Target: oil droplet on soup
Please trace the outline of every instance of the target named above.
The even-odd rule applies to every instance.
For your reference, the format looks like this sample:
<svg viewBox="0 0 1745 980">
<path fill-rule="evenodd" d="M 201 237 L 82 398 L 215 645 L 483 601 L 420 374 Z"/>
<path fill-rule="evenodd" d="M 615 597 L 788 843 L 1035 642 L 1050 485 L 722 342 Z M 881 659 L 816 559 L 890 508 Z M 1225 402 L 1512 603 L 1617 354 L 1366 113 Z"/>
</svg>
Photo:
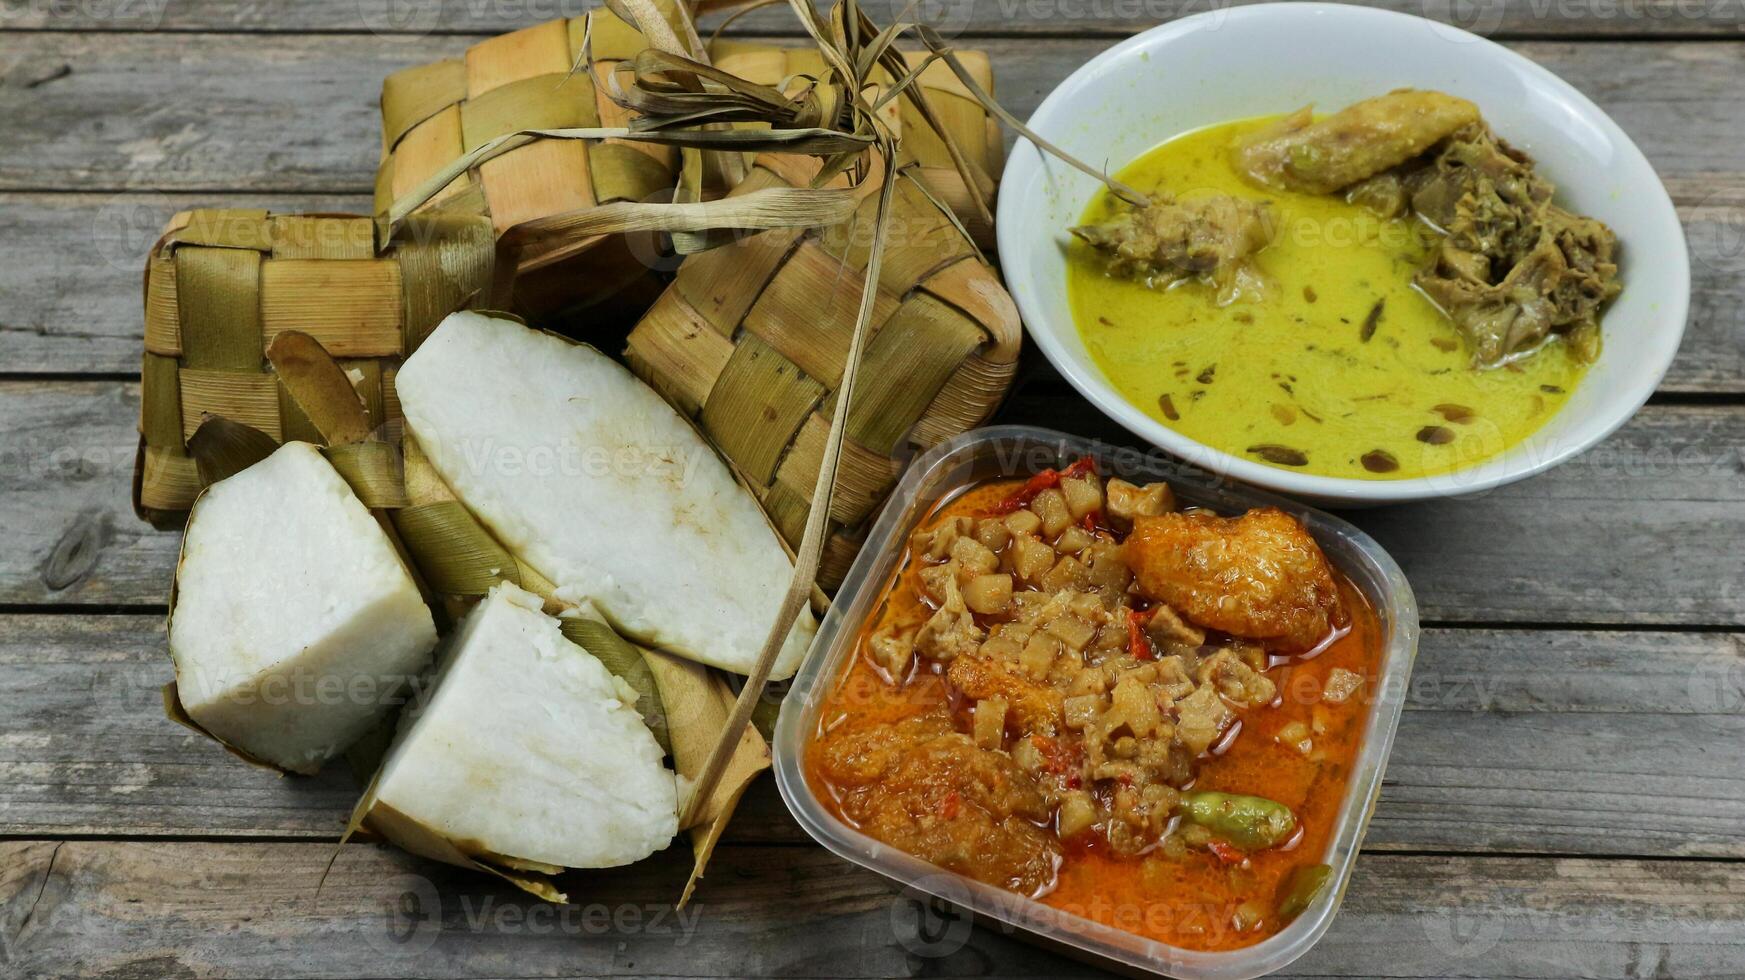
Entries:
<svg viewBox="0 0 1745 980">
<path fill-rule="evenodd" d="M 1244 180 L 1228 162 L 1232 139 L 1271 120 L 1264 118 L 1222 124 L 1179 136 L 1149 151 L 1118 174 L 1119 179 L 1145 192 L 1166 191 L 1184 199 L 1219 193 L 1272 201 L 1275 238 L 1255 259 L 1269 281 L 1263 294 L 1218 308 L 1214 288 L 1192 280 L 1161 289 L 1104 274 L 1104 264 L 1076 238 L 1069 247 L 1069 299 L 1078 328 L 1096 364 L 1122 395 L 1159 422 L 1199 442 L 1263 464 L 1323 475 L 1378 480 L 1403 479 L 1450 472 L 1499 454 L 1537 430 L 1562 407 L 1585 369 L 1560 341 L 1501 369 L 1475 370 L 1470 352 L 1453 325 L 1410 283 L 1439 237 L 1417 219 L 1384 219 L 1344 199 L 1262 189 Z M 1106 192 L 1086 209 L 1084 223 L 1103 221 L 1119 209 Z"/>
</svg>

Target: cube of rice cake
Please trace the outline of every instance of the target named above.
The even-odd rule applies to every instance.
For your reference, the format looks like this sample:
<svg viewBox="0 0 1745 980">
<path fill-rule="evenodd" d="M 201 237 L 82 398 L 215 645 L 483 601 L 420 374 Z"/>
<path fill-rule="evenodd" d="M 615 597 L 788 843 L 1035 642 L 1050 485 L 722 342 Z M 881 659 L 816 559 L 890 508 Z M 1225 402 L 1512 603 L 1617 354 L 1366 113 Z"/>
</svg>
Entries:
<svg viewBox="0 0 1745 980">
<path fill-rule="evenodd" d="M 327 460 L 308 443 L 290 442 L 257 464 L 209 487 L 190 514 L 177 577 L 168 637 L 182 710 L 208 733 L 257 760 L 294 772 L 313 773 L 392 712 L 405 685 L 427 667 L 437 637 L 430 612 L 386 533 Z"/>
<path fill-rule="evenodd" d="M 405 420 L 417 443 L 459 498 L 511 551 L 555 585 L 564 601 L 592 601 L 619 632 L 689 659 L 743 674 L 751 672 L 793 574 L 792 562 L 754 499 L 692 426 L 628 370 L 591 347 L 573 344 L 512 321 L 462 311 L 448 316 L 397 373 L 396 386 Z M 778 680 L 793 676 L 817 626 L 809 612 L 801 612 L 771 673 Z"/>
<path fill-rule="evenodd" d="M 469 614 L 446 645 L 428 697 L 406 714 L 362 809 L 365 825 L 417 854 L 453 862 L 455 853 L 508 867 L 601 868 L 629 864 L 667 846 L 677 832 L 677 781 L 635 705 L 637 693 L 590 652 L 568 640 L 535 596 L 510 583 L 501 583 Z"/>
</svg>

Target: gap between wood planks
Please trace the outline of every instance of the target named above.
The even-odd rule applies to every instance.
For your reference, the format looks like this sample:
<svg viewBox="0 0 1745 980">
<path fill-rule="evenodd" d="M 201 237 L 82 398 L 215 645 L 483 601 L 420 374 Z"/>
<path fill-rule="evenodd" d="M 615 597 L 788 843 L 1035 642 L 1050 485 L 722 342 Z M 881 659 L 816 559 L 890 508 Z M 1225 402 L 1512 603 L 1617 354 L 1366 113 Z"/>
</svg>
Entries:
<svg viewBox="0 0 1745 980">
<path fill-rule="evenodd" d="M 1599 855 L 1590 852 L 1514 850 L 1468 850 L 1414 847 L 1409 845 L 1379 845 L 1365 844 L 1359 853 L 1418 858 L 1445 858 L 1466 860 L 1623 861 L 1720 865 L 1745 864 L 1745 855 L 1687 855 L 1622 852 Z M 48 843 L 85 842 L 159 844 L 280 845 L 308 845 L 338 842 L 338 833 L 329 839 L 308 835 L 248 835 L 232 833 L 185 834 L 69 833 L 0 833 L 0 843 Z M 774 840 L 739 840 L 724 838 L 718 843 L 719 847 L 802 849 L 821 847 L 811 839 Z M 346 846 L 393 846 L 376 841 L 354 841 Z"/>
</svg>

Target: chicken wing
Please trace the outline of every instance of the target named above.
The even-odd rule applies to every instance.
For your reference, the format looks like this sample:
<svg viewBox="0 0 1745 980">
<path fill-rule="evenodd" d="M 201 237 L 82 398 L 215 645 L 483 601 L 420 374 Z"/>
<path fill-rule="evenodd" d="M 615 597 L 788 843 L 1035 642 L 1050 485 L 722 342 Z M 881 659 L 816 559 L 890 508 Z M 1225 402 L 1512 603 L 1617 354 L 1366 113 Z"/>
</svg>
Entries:
<svg viewBox="0 0 1745 980">
<path fill-rule="evenodd" d="M 1307 106 L 1238 141 L 1233 150 L 1236 168 L 1261 184 L 1315 194 L 1332 193 L 1419 156 L 1445 137 L 1481 119 L 1477 106 L 1466 100 L 1436 92 L 1405 89 L 1358 102 L 1317 122 Z"/>
<path fill-rule="evenodd" d="M 1300 522 L 1276 508 L 1263 507 L 1231 519 L 1203 512 L 1166 514 L 1139 518 L 1124 546 L 1126 560 L 1133 570 L 1140 593 L 1150 599 L 1167 603 L 1197 625 L 1260 641 L 1282 652 L 1302 652 L 1315 646 L 1333 629 L 1349 622 L 1324 554 Z"/>
</svg>

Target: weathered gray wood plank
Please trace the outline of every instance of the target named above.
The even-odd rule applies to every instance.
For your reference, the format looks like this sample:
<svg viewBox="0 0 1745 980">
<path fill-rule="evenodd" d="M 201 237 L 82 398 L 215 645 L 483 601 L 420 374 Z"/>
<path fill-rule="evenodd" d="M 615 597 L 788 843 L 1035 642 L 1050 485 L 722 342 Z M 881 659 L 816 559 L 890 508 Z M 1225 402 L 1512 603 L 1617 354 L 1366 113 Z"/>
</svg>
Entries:
<svg viewBox="0 0 1745 980">
<path fill-rule="evenodd" d="M 0 161 L 0 190 L 142 189 L 223 191 L 368 193 L 380 146 L 376 104 L 383 75 L 399 67 L 456 54 L 475 38 L 450 36 L 173 35 L 25 33 L 8 36 L 0 114 L 10 122 L 8 153 Z M 1522 42 L 1513 46 L 1566 78 L 1615 116 L 1692 206 L 1727 188 L 1736 196 L 1745 182 L 1737 152 L 1745 112 L 1733 86 L 1745 63 L 1745 47 L 1713 42 L 1597 43 Z M 1001 98 L 1013 112 L 1026 117 L 1056 83 L 1111 41 L 1080 39 L 990 39 L 972 42 L 993 55 Z"/>
<path fill-rule="evenodd" d="M 499 0 L 489 3 L 430 0 L 305 0 L 283 6 L 263 0 L 119 0 L 115 3 L 21 4 L 0 25 L 15 30 L 368 32 L 380 35 L 438 33 L 500 32 L 558 16 L 572 16 L 598 5 L 590 0 Z M 1509 0 L 1480 4 L 1457 4 L 1447 0 L 1381 0 L 1362 4 L 1431 18 L 1488 36 L 1649 37 L 1667 34 L 1733 36 L 1745 28 L 1745 12 L 1730 3 L 1651 0 L 1627 3 L 1554 4 L 1541 0 Z M 1100 4 L 1067 0 L 953 0 L 922 5 L 920 17 L 947 30 L 1028 34 L 1127 34 L 1176 17 L 1245 5 L 1254 0 L 1117 0 Z M 752 13 L 733 26 L 735 30 L 799 33 L 791 14 L 781 9 Z M 884 21 L 910 4 L 885 0 L 862 5 Z M 704 29 L 719 18 L 705 18 Z"/>
<path fill-rule="evenodd" d="M 1100 975 L 1099 971 L 1032 948 L 994 926 L 975 926 L 953 913 L 930 913 L 895 885 L 816 849 L 725 847 L 684 915 L 669 910 L 682 879 L 685 856 L 671 853 L 627 869 L 571 876 L 572 907 L 545 906 L 467 873 L 370 846 L 347 847 L 321 882 L 332 848 L 321 844 L 240 844 L 16 841 L 0 844 L 0 955 L 23 977 L 269 975 L 279 977 L 659 976 L 664 977 L 1059 977 Z M 1341 913 L 1326 938 L 1283 976 L 1594 978 L 1734 976 L 1745 951 L 1745 865 L 1734 863 L 1559 860 L 1372 855 L 1361 857 Z"/>
<path fill-rule="evenodd" d="M 1723 406 L 1651 405 L 1603 445 L 1548 474 L 1480 497 L 1361 512 L 1351 516 L 1395 554 L 1414 584 L 1424 616 L 1432 621 L 1745 625 L 1740 589 L 1745 582 L 1745 554 L 1736 545 L 1745 535 L 1745 409 Z M 152 530 L 132 517 L 128 502 L 138 385 L 111 381 L 0 381 L 0 461 L 0 604 L 161 604 L 179 539 Z M 999 418 L 1062 428 L 1130 445 L 1131 439 L 1077 395 L 1025 392 L 1014 398 Z"/>
<path fill-rule="evenodd" d="M 1373 849 L 1535 852 L 1591 855 L 1745 857 L 1745 634 L 1432 629 L 1424 636 L 1385 789 L 1366 844 Z M 341 764 L 316 779 L 288 779 L 242 764 L 214 745 L 163 719 L 159 689 L 171 676 L 159 616 L 16 615 L 0 617 L 0 758 L 0 836 L 336 837 L 359 789 Z M 743 804 L 729 835 L 737 843 L 792 843 L 806 840 L 766 778 Z"/>
<path fill-rule="evenodd" d="M 199 206 L 253 208 L 292 212 L 367 212 L 371 206 L 369 196 L 275 195 L 206 195 L 195 193 L 128 192 L 119 194 L 0 194 L 0 323 L 0 374 L 138 373 L 143 341 L 141 282 L 145 256 L 170 216 L 179 210 Z"/>
<path fill-rule="evenodd" d="M 164 193 L 58 194 L 0 192 L 0 294 L 8 298 L 0 308 L 0 374 L 136 373 L 143 339 L 140 281 L 143 258 L 167 218 L 177 210 L 194 206 L 259 207 L 282 211 L 368 212 L 368 196 Z M 1662 391 L 1745 394 L 1745 251 L 1736 247 L 1745 225 L 1745 196 L 1737 204 L 1685 208 L 1693 256 L 1692 314 L 1680 352 L 1662 385 Z"/>
</svg>

